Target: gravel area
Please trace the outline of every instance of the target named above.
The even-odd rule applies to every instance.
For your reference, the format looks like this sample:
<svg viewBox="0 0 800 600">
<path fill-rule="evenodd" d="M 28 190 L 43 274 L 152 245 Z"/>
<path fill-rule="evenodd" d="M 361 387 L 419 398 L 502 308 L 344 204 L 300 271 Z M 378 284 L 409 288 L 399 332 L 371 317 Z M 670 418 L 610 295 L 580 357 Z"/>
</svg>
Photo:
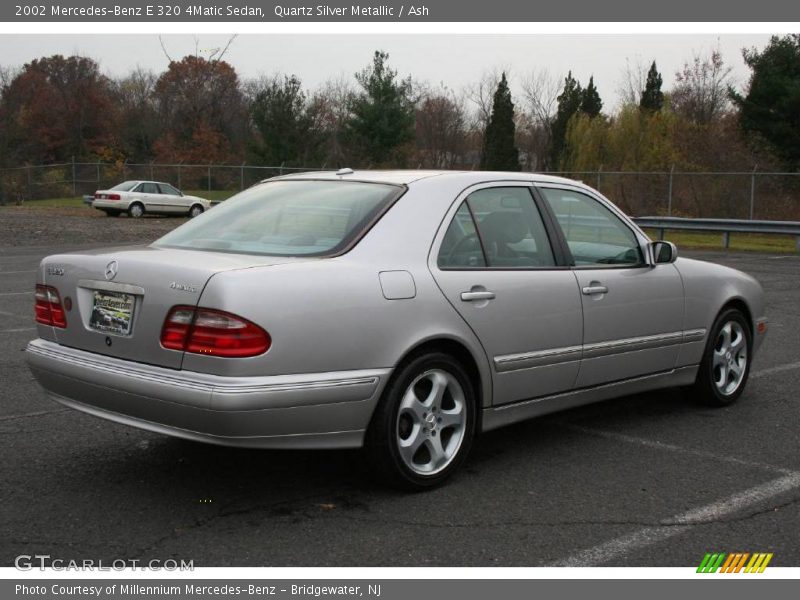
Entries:
<svg viewBox="0 0 800 600">
<path fill-rule="evenodd" d="M 99 211 L 82 207 L 0 207 L 0 247 L 42 246 L 57 243 L 65 245 L 83 245 L 90 244 L 99 246 L 123 244 L 150 243 L 188 220 L 182 217 L 145 216 L 139 219 L 132 219 L 125 216 L 109 217 Z"/>
</svg>

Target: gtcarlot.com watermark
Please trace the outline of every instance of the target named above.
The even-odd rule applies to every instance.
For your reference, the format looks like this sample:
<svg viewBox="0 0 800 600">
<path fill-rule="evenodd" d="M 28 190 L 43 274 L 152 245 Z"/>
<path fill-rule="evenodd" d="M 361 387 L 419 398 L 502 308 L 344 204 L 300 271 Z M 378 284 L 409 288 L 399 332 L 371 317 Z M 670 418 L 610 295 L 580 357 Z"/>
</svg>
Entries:
<svg viewBox="0 0 800 600">
<path fill-rule="evenodd" d="M 193 559 L 189 561 L 174 559 L 153 559 L 149 560 L 129 559 L 114 559 L 109 561 L 89 559 L 63 559 L 44 554 L 37 554 L 33 555 L 20 555 L 15 558 L 14 566 L 20 571 L 41 570 L 66 571 L 124 571 L 128 569 L 147 571 L 194 571 Z"/>
</svg>

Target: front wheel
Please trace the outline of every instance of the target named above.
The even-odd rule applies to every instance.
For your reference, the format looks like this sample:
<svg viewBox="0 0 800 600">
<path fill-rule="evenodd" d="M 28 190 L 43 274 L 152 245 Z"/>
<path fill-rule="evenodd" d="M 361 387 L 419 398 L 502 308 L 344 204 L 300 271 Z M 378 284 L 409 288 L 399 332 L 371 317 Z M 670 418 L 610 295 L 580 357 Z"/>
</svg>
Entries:
<svg viewBox="0 0 800 600">
<path fill-rule="evenodd" d="M 690 392 L 698 401 L 711 406 L 726 406 L 735 402 L 744 391 L 749 374 L 752 351 L 752 334 L 747 320 L 739 310 L 727 309 L 720 314 L 713 325 L 696 381 Z"/>
<path fill-rule="evenodd" d="M 202 205 L 197 204 L 192 206 L 189 212 L 189 216 L 190 218 L 194 218 L 198 216 L 204 212 L 204 209 Z"/>
<path fill-rule="evenodd" d="M 464 461 L 474 438 L 476 423 L 476 410 L 475 391 L 469 377 L 459 362 L 449 355 L 436 352 L 418 356 L 400 368 L 387 387 L 367 433 L 365 448 L 369 454 L 368 459 L 377 475 L 389 484 L 406 489 L 419 490 L 430 488 L 440 484 L 454 472 Z"/>
</svg>

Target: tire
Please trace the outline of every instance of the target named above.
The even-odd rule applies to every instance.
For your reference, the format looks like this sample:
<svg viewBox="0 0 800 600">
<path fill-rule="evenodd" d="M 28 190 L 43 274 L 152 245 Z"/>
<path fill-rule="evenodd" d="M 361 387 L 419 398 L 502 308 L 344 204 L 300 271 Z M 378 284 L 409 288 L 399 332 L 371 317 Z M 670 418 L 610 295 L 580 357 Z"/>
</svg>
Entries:
<svg viewBox="0 0 800 600">
<path fill-rule="evenodd" d="M 140 218 L 144 216 L 145 210 L 143 205 L 138 202 L 133 202 L 128 208 L 127 212 L 130 218 Z"/>
<path fill-rule="evenodd" d="M 433 352 L 419 355 L 400 367 L 390 381 L 373 416 L 365 441 L 368 462 L 377 477 L 392 486 L 407 490 L 420 491 L 440 485 L 463 463 L 471 447 L 475 433 L 477 417 L 476 394 L 470 379 L 461 364 L 448 354 Z"/>
<path fill-rule="evenodd" d="M 711 330 L 695 384 L 688 390 L 693 399 L 707 406 L 723 407 L 733 404 L 741 395 L 745 389 L 750 370 L 752 355 L 752 332 L 749 324 L 742 312 L 736 309 L 725 309 L 717 318 Z"/>
<path fill-rule="evenodd" d="M 194 204 L 190 209 L 189 214 L 189 218 L 194 218 L 198 216 L 204 212 L 204 210 L 203 206 L 199 204 Z"/>
</svg>

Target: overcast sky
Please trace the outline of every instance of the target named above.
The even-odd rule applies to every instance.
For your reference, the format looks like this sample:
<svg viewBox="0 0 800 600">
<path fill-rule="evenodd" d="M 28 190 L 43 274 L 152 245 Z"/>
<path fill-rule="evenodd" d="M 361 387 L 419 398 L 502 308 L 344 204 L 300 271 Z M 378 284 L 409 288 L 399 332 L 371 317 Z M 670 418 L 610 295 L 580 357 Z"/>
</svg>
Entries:
<svg viewBox="0 0 800 600">
<path fill-rule="evenodd" d="M 297 74 L 307 88 L 315 88 L 329 78 L 344 75 L 349 77 L 368 63 L 374 50 L 382 49 L 390 52 L 390 62 L 402 75 L 411 74 L 417 79 L 435 84 L 440 82 L 457 89 L 476 81 L 484 71 L 505 67 L 511 74 L 512 91 L 519 92 L 518 80 L 532 69 L 547 69 L 560 77 L 570 69 L 584 85 L 593 74 L 606 108 L 617 104 L 617 93 L 627 61 L 649 64 L 655 58 L 664 78 L 665 90 L 672 86 L 676 70 L 696 52 L 705 55 L 718 46 L 726 63 L 733 67 L 733 81 L 739 85 L 747 83 L 748 71 L 740 55 L 743 47 L 764 47 L 770 36 L 761 34 L 735 35 L 443 35 L 374 35 L 265 34 L 261 35 L 239 35 L 225 56 L 243 78 L 278 72 Z M 97 60 L 108 75 L 124 75 L 138 65 L 157 72 L 166 68 L 168 62 L 156 34 L 134 35 L 0 35 L 0 66 L 19 66 L 37 57 L 55 54 L 80 54 Z M 167 50 L 176 59 L 195 52 L 196 41 L 192 36 L 170 34 L 162 37 Z M 201 52 L 224 46 L 229 36 L 199 35 L 196 43 Z"/>
</svg>

